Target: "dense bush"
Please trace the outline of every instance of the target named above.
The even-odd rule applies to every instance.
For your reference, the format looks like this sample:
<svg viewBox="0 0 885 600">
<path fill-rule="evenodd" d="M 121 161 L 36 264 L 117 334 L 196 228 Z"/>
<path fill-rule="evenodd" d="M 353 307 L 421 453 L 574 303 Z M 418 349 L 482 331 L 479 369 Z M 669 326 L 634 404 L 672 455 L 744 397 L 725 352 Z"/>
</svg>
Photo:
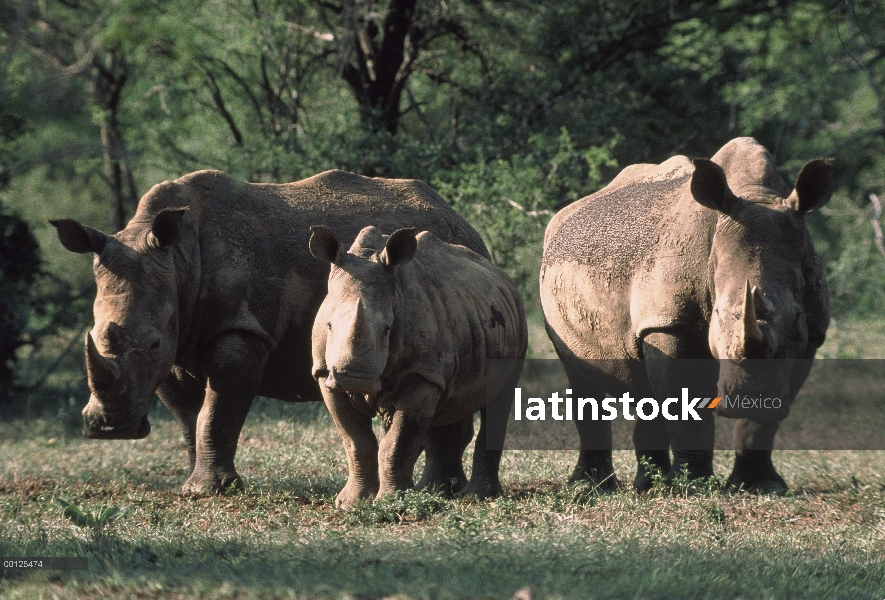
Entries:
<svg viewBox="0 0 885 600">
<path fill-rule="evenodd" d="M 537 309 L 537 276 L 545 223 L 560 206 L 600 189 L 622 166 L 661 162 L 674 155 L 709 156 L 731 138 L 749 134 L 770 149 L 786 180 L 791 182 L 804 161 L 821 156 L 835 157 L 836 193 L 830 205 L 807 219 L 830 281 L 836 319 L 876 317 L 885 300 L 885 250 L 875 242 L 871 195 L 885 196 L 885 43 L 885 9 L 879 1 L 723 0 L 707 4 L 688 0 L 452 1 L 430 0 L 317 2 L 313 0 L 203 1 L 23 2 L 0 0 L 0 200 L 23 216 L 44 246 L 46 269 L 58 279 L 32 292 L 40 296 L 45 315 L 32 314 L 30 327 L 40 331 L 76 322 L 69 339 L 90 319 L 87 302 L 74 303 L 79 318 L 45 319 L 65 303 L 65 291 L 90 285 L 88 261 L 63 252 L 41 227 L 48 217 L 73 216 L 106 230 L 122 227 L 145 190 L 160 181 L 205 168 L 221 169 L 248 181 L 289 182 L 337 167 L 372 176 L 418 178 L 431 184 L 482 233 L 495 261 L 515 279 L 529 309 Z M 28 312 L 17 300 L 8 306 L 9 348 L 20 343 Z M 11 298 L 21 298 L 28 284 L 9 280 Z M 67 340 L 51 346 L 64 352 Z"/>
<path fill-rule="evenodd" d="M 0 401 L 6 400 L 13 384 L 16 351 L 24 342 L 24 333 L 27 327 L 34 299 L 30 291 L 40 271 L 40 264 L 38 244 L 25 221 L 0 207 Z"/>
</svg>

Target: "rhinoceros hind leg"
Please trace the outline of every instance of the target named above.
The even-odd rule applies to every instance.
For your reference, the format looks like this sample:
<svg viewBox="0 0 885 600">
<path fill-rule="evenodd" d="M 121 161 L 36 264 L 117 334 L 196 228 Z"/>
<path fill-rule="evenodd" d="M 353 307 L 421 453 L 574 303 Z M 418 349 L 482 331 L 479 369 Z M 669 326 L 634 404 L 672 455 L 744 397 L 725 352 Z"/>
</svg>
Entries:
<svg viewBox="0 0 885 600">
<path fill-rule="evenodd" d="M 583 481 L 588 481 L 594 484 L 601 491 L 614 491 L 620 487 L 620 481 L 615 475 L 613 465 L 612 442 L 612 430 L 610 421 L 602 421 L 584 420 L 575 422 L 578 430 L 581 447 L 577 462 L 568 481 L 572 483 Z M 590 397 L 602 398 L 602 394 Z"/>
<path fill-rule="evenodd" d="M 503 489 L 500 483 L 499 476 L 500 461 L 502 456 L 502 450 L 491 450 L 486 447 L 488 409 L 484 408 L 481 411 L 481 426 L 474 447 L 473 466 L 470 480 L 465 488 L 461 491 L 460 496 L 469 496 L 482 499 L 503 495 Z M 504 418 L 508 417 L 510 413 L 501 413 L 501 411 L 491 411 L 497 418 L 503 414 Z"/>
<path fill-rule="evenodd" d="M 648 491 L 652 486 L 658 473 L 668 473 L 672 467 L 670 458 L 669 445 L 669 439 L 664 421 L 658 418 L 649 421 L 643 420 L 637 420 L 633 434 L 633 438 L 637 463 L 637 472 L 633 482 L 634 488 L 640 492 Z"/>
<path fill-rule="evenodd" d="M 464 451 L 474 435 L 473 414 L 463 420 L 447 425 L 429 428 L 424 438 L 425 458 L 425 465 L 423 474 L 416 488 L 440 492 L 450 497 L 464 488 L 468 483 L 462 460 Z"/>
<path fill-rule="evenodd" d="M 647 450 L 642 452 L 636 451 L 638 464 L 637 472 L 633 482 L 633 486 L 637 491 L 642 492 L 650 490 L 653 486 L 658 473 L 663 474 L 669 473 L 671 469 L 671 462 L 668 450 Z"/>
<path fill-rule="evenodd" d="M 620 488 L 621 482 L 615 475 L 612 463 L 612 451 L 586 450 L 580 452 L 578 460 L 568 480 L 569 483 L 587 481 L 593 483 L 599 491 L 614 491 Z"/>
<path fill-rule="evenodd" d="M 196 427 L 198 415 L 203 403 L 205 392 L 206 382 L 195 377 L 177 367 L 173 367 L 172 371 L 161 384 L 157 391 L 157 395 L 179 423 L 187 450 L 189 463 L 189 474 L 193 472 L 196 462 Z"/>
<path fill-rule="evenodd" d="M 716 393 L 718 376 L 718 364 L 712 360 L 690 360 L 702 355 L 702 350 L 707 352 L 692 339 L 682 336 L 677 332 L 652 332 L 643 338 L 643 352 L 648 379 L 654 398 L 680 398 L 683 389 L 691 389 L 692 396 L 711 397 Z M 715 416 L 711 410 L 700 410 L 695 412 L 699 420 L 663 420 L 673 455 L 673 462 L 667 479 L 678 477 L 684 470 L 690 479 L 713 477 L 713 452 L 715 436 Z"/>
</svg>

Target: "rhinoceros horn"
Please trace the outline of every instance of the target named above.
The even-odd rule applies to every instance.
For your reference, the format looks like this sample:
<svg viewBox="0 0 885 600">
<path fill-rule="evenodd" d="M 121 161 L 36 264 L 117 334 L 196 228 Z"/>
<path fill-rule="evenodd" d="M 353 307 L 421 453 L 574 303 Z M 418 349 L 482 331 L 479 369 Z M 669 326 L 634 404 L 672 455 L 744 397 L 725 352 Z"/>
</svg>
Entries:
<svg viewBox="0 0 885 600">
<path fill-rule="evenodd" d="M 99 389 L 108 390 L 117 387 L 120 377 L 120 369 L 118 364 L 115 359 L 109 358 L 102 355 L 97 348 L 92 337 L 90 332 L 87 332 L 86 341 L 86 363 L 89 380 L 93 387 Z"/>
<path fill-rule="evenodd" d="M 754 293 L 755 288 L 752 288 L 748 279 L 745 286 L 745 295 L 743 311 L 743 333 L 744 349 L 749 344 L 758 343 L 762 341 L 762 333 L 758 325 L 757 321 L 754 297 Z"/>
<path fill-rule="evenodd" d="M 758 287 L 753 286 L 752 291 L 754 305 L 757 315 L 761 314 L 764 319 L 766 315 L 774 314 L 775 309 L 774 304 L 762 294 Z"/>
<path fill-rule="evenodd" d="M 356 302 L 356 311 L 352 334 L 354 341 L 358 340 L 364 337 L 367 332 L 368 328 L 367 318 L 363 304 L 359 297 Z"/>
</svg>

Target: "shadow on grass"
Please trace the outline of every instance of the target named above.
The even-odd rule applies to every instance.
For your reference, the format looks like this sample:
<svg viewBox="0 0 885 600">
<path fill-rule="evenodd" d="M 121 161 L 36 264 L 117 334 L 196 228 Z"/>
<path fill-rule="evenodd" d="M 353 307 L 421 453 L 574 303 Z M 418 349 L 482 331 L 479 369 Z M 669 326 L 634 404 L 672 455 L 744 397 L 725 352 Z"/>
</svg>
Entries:
<svg viewBox="0 0 885 600">
<path fill-rule="evenodd" d="M 428 529 L 383 529 L 352 529 L 346 532 L 322 529 L 292 531 L 257 542 L 244 542 L 234 533 L 225 539 L 199 538 L 131 544 L 112 539 L 90 553 L 89 571 L 22 574 L 8 570 L 1 572 L 7 588 L 44 584 L 49 577 L 70 591 L 85 590 L 143 594 L 176 592 L 191 595 L 278 597 L 293 592 L 298 597 L 341 597 L 380 598 L 391 594 L 435 598 L 506 598 L 521 588 L 530 587 L 538 598 L 697 598 L 742 596 L 764 598 L 881 597 L 885 587 L 885 566 L 880 562 L 869 562 L 827 551 L 814 558 L 796 553 L 789 543 L 734 539 L 713 550 L 702 550 L 686 542 L 639 535 L 610 540 L 595 536 L 592 530 L 576 528 L 568 531 L 491 531 L 468 533 L 444 523 Z M 43 555 L 70 552 L 72 548 L 45 548 Z"/>
</svg>

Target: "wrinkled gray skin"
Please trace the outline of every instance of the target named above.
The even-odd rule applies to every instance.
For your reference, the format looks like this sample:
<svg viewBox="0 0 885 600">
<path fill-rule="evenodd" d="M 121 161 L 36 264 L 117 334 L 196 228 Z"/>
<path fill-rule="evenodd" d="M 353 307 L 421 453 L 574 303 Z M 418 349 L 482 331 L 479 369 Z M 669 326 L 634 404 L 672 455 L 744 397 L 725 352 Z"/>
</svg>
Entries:
<svg viewBox="0 0 885 600">
<path fill-rule="evenodd" d="M 417 181 L 372 179 L 340 171 L 331 171 L 291 184 L 246 184 L 218 171 L 201 171 L 154 186 L 141 200 L 136 214 L 123 231 L 111 236 L 69 219 L 51 221 L 64 247 L 76 253 L 94 253 L 94 270 L 98 290 L 94 308 L 95 327 L 86 335 L 86 360 L 91 396 L 84 410 L 84 436 L 103 439 L 132 439 L 145 437 L 151 431 L 146 414 L 154 391 L 181 423 L 192 469 L 184 490 L 220 490 L 242 483 L 233 465 L 239 433 L 256 394 L 288 401 L 321 400 L 322 396 L 311 374 L 311 327 L 325 295 L 329 267 L 308 254 L 309 226 L 321 222 L 350 240 L 370 222 L 392 229 L 413 225 L 433 231 L 443 239 L 463 244 L 487 257 L 486 250 L 478 234 L 426 185 Z M 460 455 L 472 435 L 472 418 L 427 432 L 428 458 L 423 485 L 462 486 L 466 483 Z"/>
<path fill-rule="evenodd" d="M 527 329 L 524 310 L 515 285 L 501 269 L 463 246 L 446 244 L 427 231 L 416 236 L 413 229 L 400 229 L 387 238 L 375 227 L 364 228 L 346 254 L 334 233 L 323 227 L 315 227 L 309 246 L 314 256 L 333 265 L 329 278 L 328 294 L 318 312 L 313 330 L 313 371 L 344 443 L 349 465 L 348 482 L 335 501 L 338 508 L 353 507 L 359 500 L 413 487 L 412 474 L 426 429 L 458 422 L 481 409 L 481 425 L 475 446 L 472 476 L 463 493 L 483 498 L 502 493 L 497 473 L 502 452 L 486 450 L 486 360 L 524 358 L 527 346 Z M 379 414 L 387 431 L 379 447 L 370 422 Z M 520 372 L 515 369 L 499 391 L 516 386 Z"/>
<path fill-rule="evenodd" d="M 815 160 L 803 166 L 792 192 L 778 175 L 771 155 L 751 137 L 731 140 L 710 161 L 677 156 L 661 164 L 628 166 L 608 187 L 561 210 L 547 226 L 540 282 L 542 304 L 548 332 L 574 386 L 598 397 L 631 390 L 634 397 L 678 397 L 686 380 L 685 363 L 666 358 L 714 359 L 810 359 L 823 341 L 830 318 L 827 286 L 802 215 L 827 203 L 834 189 L 828 160 Z M 685 464 L 693 478 L 712 475 L 714 411 L 701 411 L 703 421 L 638 421 L 633 435 L 637 456 L 671 474 Z M 734 425 L 735 464 L 729 482 L 753 491 L 781 491 L 787 487 L 771 462 L 771 448 L 780 421 L 739 418 Z M 578 426 L 582 449 L 572 479 L 613 480 L 610 423 L 586 421 Z M 725 396 L 732 385 L 753 380 L 750 363 L 730 362 L 720 371 L 718 361 L 710 360 L 705 389 L 690 395 Z M 810 360 L 780 372 L 774 386 L 791 402 L 808 375 Z M 641 467 L 633 483 L 639 489 L 647 489 L 650 483 Z M 646 359 L 631 362 L 592 362 L 601 359 Z"/>
</svg>

